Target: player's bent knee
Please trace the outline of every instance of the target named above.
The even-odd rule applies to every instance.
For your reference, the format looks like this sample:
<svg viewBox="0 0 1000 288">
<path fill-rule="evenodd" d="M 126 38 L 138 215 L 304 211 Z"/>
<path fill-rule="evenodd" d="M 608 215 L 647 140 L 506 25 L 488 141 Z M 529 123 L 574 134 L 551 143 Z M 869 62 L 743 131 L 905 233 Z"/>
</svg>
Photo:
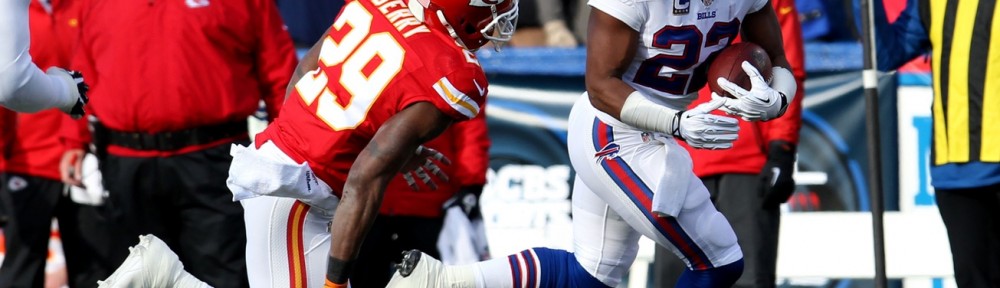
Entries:
<svg viewBox="0 0 1000 288">
<path fill-rule="evenodd" d="M 719 248 L 728 248 L 737 244 L 737 237 L 734 231 L 722 214 L 713 210 L 713 211 L 705 214 L 704 219 L 700 223 L 707 223 L 698 227 L 700 235 L 704 235 L 705 239 L 709 244 Z"/>
<path fill-rule="evenodd" d="M 686 199 L 683 212 L 689 215 L 697 215 L 697 224 L 699 222 L 697 234 L 701 236 L 706 241 L 708 245 L 714 246 L 714 251 L 722 251 L 737 244 L 737 238 L 734 231 L 724 216 L 718 211 L 708 198 L 708 193 L 694 193 Z"/>
</svg>

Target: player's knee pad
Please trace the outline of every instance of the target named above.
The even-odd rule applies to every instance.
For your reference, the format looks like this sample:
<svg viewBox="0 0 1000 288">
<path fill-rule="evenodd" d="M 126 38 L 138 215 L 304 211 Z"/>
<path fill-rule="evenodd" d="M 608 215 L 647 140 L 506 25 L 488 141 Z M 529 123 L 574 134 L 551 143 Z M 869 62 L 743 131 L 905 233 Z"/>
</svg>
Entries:
<svg viewBox="0 0 1000 288">
<path fill-rule="evenodd" d="M 699 226 L 699 234 L 704 235 L 705 239 L 710 244 L 719 248 L 726 248 L 737 245 L 737 238 L 733 229 L 723 215 L 719 212 L 714 210 L 714 207 L 709 207 L 713 210 L 705 214 L 701 222 L 706 224 Z"/>
<path fill-rule="evenodd" d="M 551 249 L 547 248 L 532 248 L 533 254 L 537 257 L 539 269 L 541 272 L 539 276 L 539 287 L 563 287 L 586 288 L 604 288 L 608 287 L 584 269 L 582 265 L 577 261 L 574 254 L 564 250 Z"/>
<path fill-rule="evenodd" d="M 708 197 L 708 193 L 694 193 L 686 199 L 682 215 L 686 214 L 696 218 L 698 230 L 697 232 L 708 245 L 712 245 L 715 251 L 721 251 L 737 244 L 737 238 L 734 231 L 724 216 L 717 210 Z"/>
<path fill-rule="evenodd" d="M 703 288 L 730 287 L 739 279 L 743 272 L 744 264 L 743 258 L 734 262 L 723 266 L 702 270 L 686 270 L 681 276 L 677 283 L 676 287 L 690 287 Z"/>
</svg>

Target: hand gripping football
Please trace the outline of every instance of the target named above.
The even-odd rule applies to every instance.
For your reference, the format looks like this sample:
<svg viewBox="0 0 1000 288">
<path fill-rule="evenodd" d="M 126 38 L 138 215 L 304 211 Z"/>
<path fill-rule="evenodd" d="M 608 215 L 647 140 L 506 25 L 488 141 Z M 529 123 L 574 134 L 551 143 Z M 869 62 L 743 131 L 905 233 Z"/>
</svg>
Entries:
<svg viewBox="0 0 1000 288">
<path fill-rule="evenodd" d="M 748 42 L 740 42 L 729 46 L 723 49 L 710 64 L 707 74 L 708 80 L 708 84 L 712 92 L 722 96 L 733 98 L 735 97 L 720 87 L 717 82 L 718 78 L 722 77 L 747 90 L 751 90 L 751 81 L 741 66 L 743 61 L 747 61 L 758 70 L 768 83 L 771 79 L 771 71 L 772 65 L 769 56 L 765 50 L 758 45 Z"/>
</svg>

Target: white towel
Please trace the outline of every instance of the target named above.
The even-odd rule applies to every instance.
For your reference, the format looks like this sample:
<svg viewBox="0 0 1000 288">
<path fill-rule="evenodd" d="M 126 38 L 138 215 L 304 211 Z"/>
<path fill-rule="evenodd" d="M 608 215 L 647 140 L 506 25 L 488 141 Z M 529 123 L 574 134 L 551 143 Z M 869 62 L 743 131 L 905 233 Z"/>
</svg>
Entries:
<svg viewBox="0 0 1000 288">
<path fill-rule="evenodd" d="M 663 148 L 666 154 L 666 165 L 662 177 L 660 181 L 653 190 L 653 196 L 651 209 L 654 213 L 664 216 L 676 217 L 682 208 L 691 184 L 692 177 L 696 177 L 693 172 L 693 163 L 687 151 L 677 143 L 674 138 L 661 136 L 656 138 L 664 143 Z M 646 161 L 651 161 L 656 159 L 650 159 Z"/>
<path fill-rule="evenodd" d="M 99 206 L 103 204 L 106 197 L 106 191 L 103 186 L 101 172 L 98 168 L 98 160 L 94 154 L 87 153 L 82 160 L 82 183 L 84 188 L 74 186 L 70 186 L 69 191 L 69 196 L 73 202 L 80 204 L 95 206 Z"/>
<path fill-rule="evenodd" d="M 444 223 L 438 240 L 437 245 L 441 258 L 440 260 L 447 265 L 455 265 L 470 264 L 489 259 L 488 245 L 486 239 L 484 224 L 481 219 L 471 221 L 459 206 L 452 206 L 446 210 Z"/>
<path fill-rule="evenodd" d="M 237 145 L 232 145 L 231 152 L 233 159 L 226 184 L 234 195 L 233 202 L 261 196 L 272 196 L 298 199 L 314 207 L 330 211 L 335 208 L 337 201 L 336 197 L 332 195 L 332 189 L 315 175 L 307 163 L 297 163 L 289 157 L 271 142 L 266 142 L 259 149 Z"/>
</svg>

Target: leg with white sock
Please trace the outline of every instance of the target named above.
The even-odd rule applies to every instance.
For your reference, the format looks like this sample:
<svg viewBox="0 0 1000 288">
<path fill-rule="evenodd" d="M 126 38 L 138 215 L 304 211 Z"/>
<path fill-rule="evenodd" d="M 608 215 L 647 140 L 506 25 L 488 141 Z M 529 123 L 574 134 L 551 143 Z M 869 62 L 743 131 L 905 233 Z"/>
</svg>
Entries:
<svg viewBox="0 0 1000 288">
<path fill-rule="evenodd" d="M 639 235 L 643 235 L 668 248 L 685 261 L 689 268 L 678 283 L 679 287 L 729 287 L 742 273 L 742 254 L 732 228 L 709 200 L 709 192 L 693 173 L 690 155 L 671 138 L 635 130 L 606 115 L 600 119 L 584 96 L 570 113 L 568 141 L 570 158 L 577 173 L 573 194 L 574 254 L 565 251 L 536 248 L 506 257 L 468 266 L 446 267 L 430 257 L 407 257 L 388 287 L 616 287 L 637 256 Z"/>
<path fill-rule="evenodd" d="M 433 258 L 416 250 L 408 252 L 387 287 L 412 287 L 493 288 L 573 287 L 580 288 L 604 288 L 608 287 L 589 274 L 577 261 L 573 253 L 563 250 L 544 248 L 531 248 L 518 253 L 473 264 L 448 266 Z"/>
<path fill-rule="evenodd" d="M 462 287 L 469 288 L 558 287 L 609 287 L 596 278 L 577 261 L 580 256 L 567 251 L 545 248 L 532 248 L 510 255 L 468 265 L 447 266 L 425 254 L 407 255 L 387 287 Z M 619 217 L 615 217 L 618 222 L 610 225 L 603 225 L 606 205 L 589 192 L 583 193 L 584 197 L 574 189 L 573 206 L 574 224 L 574 236 L 579 243 L 581 238 L 603 243 L 602 237 L 607 236 L 617 240 L 637 244 L 640 235 L 631 228 Z M 596 245 L 576 245 L 577 252 L 583 254 L 587 258 L 597 259 L 602 257 L 600 243 Z M 637 246 L 633 245 L 634 249 L 615 249 L 620 255 L 606 257 L 619 259 L 630 264 L 637 252 Z M 627 270 L 626 266 L 613 272 L 620 276 Z M 606 267 L 602 272 L 613 271 L 615 267 Z M 578 180 L 577 187 L 583 187 Z M 588 202 L 594 205 L 580 205 Z"/>
</svg>

